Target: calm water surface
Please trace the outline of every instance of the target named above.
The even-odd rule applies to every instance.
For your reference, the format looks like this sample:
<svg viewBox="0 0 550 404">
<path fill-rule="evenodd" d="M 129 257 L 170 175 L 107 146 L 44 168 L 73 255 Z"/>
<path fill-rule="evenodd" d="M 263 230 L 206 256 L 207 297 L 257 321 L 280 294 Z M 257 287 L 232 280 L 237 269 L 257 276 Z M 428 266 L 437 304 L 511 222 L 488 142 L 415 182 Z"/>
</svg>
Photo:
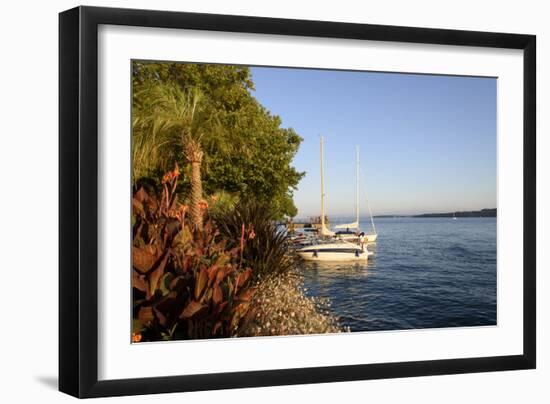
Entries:
<svg viewBox="0 0 550 404">
<path fill-rule="evenodd" d="M 367 263 L 302 263 L 302 270 L 308 295 L 330 298 L 332 311 L 338 316 L 342 325 L 351 327 L 351 331 L 386 330 L 463 326 L 496 325 L 496 218 L 462 218 L 455 220 L 448 218 L 388 218 L 376 220 L 378 242 L 368 248 L 375 253 Z"/>
</svg>

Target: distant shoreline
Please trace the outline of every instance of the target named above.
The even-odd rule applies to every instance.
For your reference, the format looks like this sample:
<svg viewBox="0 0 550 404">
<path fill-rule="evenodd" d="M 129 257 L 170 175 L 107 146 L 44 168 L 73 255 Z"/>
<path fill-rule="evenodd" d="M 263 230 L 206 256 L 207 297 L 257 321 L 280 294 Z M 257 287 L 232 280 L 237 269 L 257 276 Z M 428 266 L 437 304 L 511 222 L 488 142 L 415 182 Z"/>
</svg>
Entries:
<svg viewBox="0 0 550 404">
<path fill-rule="evenodd" d="M 484 209 L 476 211 L 463 211 L 440 213 L 429 213 L 414 215 L 375 215 L 374 218 L 400 218 L 404 217 L 425 218 L 436 218 L 455 217 L 460 218 L 483 217 L 497 217 L 497 208 L 492 209 Z"/>
<path fill-rule="evenodd" d="M 475 211 L 462 211 L 438 213 L 428 213 L 412 215 L 398 214 L 377 215 L 373 216 L 374 219 L 393 218 L 450 218 L 454 217 L 459 218 L 497 217 L 497 208 L 492 209 L 483 209 Z M 292 221 L 295 223 L 310 223 L 313 217 L 299 217 Z M 350 216 L 342 216 L 336 218 L 338 219 L 335 223 L 347 222 L 355 220 Z M 363 221 L 368 219 L 368 217 L 362 217 L 359 219 Z"/>
</svg>

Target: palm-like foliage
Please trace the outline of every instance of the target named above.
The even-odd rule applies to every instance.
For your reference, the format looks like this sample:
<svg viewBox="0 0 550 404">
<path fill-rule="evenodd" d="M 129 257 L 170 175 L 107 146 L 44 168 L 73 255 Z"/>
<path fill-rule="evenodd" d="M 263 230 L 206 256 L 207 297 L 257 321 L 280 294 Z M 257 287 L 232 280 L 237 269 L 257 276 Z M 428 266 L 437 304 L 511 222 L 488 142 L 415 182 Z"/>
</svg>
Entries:
<svg viewBox="0 0 550 404">
<path fill-rule="evenodd" d="M 288 237 L 286 231 L 282 228 L 277 226 L 274 215 L 265 204 L 254 201 L 241 201 L 233 209 L 216 214 L 214 218 L 222 235 L 228 240 L 228 247 L 235 248 L 239 246 L 239 241 L 243 242 L 242 238 L 247 239 L 247 248 L 243 255 L 243 262 L 252 268 L 254 277 L 260 279 L 288 272 L 295 267 L 295 259 L 288 254 Z"/>
<path fill-rule="evenodd" d="M 132 144 L 133 172 L 134 181 L 142 177 L 166 171 L 174 164 L 186 143 L 197 131 L 198 121 L 196 117 L 199 109 L 202 96 L 199 91 L 185 92 L 177 87 L 159 83 L 155 83 L 135 92 L 133 96 L 134 100 L 133 107 L 133 140 Z"/>
<path fill-rule="evenodd" d="M 191 139 L 200 143 L 204 151 L 210 155 L 217 154 L 228 155 L 237 151 L 247 154 L 246 140 L 226 128 L 222 120 L 231 120 L 230 113 L 220 110 L 199 90 L 195 88 L 184 90 L 172 83 L 151 82 L 147 87 L 138 88 L 133 95 L 133 140 L 134 178 L 138 178 L 160 168 L 165 165 L 161 172 L 168 170 L 172 167 L 173 161 Z"/>
<path fill-rule="evenodd" d="M 202 214 L 199 207 L 202 197 L 201 167 L 203 154 L 201 142 L 204 133 L 208 131 L 215 132 L 220 127 L 215 114 L 206 112 L 202 93 L 195 88 L 185 92 L 179 86 L 157 83 L 141 90 L 134 95 L 134 103 L 135 111 L 134 126 L 133 161 L 134 179 L 153 173 L 157 170 L 165 170 L 183 154 L 191 166 L 191 179 L 190 212 L 192 220 L 197 228 L 202 228 Z"/>
</svg>

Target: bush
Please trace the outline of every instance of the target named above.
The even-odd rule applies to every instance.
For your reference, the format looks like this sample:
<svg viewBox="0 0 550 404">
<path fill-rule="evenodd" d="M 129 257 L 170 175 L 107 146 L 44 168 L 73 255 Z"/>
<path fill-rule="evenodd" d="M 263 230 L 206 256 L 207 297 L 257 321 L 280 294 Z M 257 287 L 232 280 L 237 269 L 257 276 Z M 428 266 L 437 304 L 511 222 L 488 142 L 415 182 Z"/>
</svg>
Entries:
<svg viewBox="0 0 550 404">
<path fill-rule="evenodd" d="M 251 283 L 252 269 L 245 265 L 243 258 L 246 242 L 241 242 L 230 248 L 210 220 L 206 220 L 202 229 L 195 229 L 186 218 L 187 207 L 178 203 L 175 191 L 179 172 L 177 167 L 165 175 L 162 182 L 162 192 L 160 196 L 152 196 L 141 187 L 133 196 L 133 237 L 132 260 L 133 310 L 133 342 L 179 339 L 191 339 L 235 336 L 253 316 L 249 307 L 255 291 Z M 240 239 L 244 241 L 244 233 Z"/>
<path fill-rule="evenodd" d="M 240 237 L 243 233 L 248 235 L 246 249 L 243 250 L 243 263 L 252 268 L 255 280 L 284 273 L 292 269 L 295 265 L 295 259 L 288 254 L 288 239 L 285 229 L 277 226 L 274 215 L 270 211 L 267 205 L 258 202 L 241 200 L 234 208 L 217 214 L 215 220 L 221 233 L 228 241 L 229 247 L 234 248 L 239 247 Z"/>
</svg>

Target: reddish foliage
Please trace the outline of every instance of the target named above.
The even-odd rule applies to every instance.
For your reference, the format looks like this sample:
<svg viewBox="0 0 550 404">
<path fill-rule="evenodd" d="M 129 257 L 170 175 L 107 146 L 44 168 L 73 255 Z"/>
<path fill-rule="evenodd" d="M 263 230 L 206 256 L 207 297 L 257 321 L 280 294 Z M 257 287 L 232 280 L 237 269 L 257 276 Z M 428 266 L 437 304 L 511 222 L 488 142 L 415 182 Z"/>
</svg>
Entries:
<svg viewBox="0 0 550 404">
<path fill-rule="evenodd" d="M 226 244 L 212 222 L 206 218 L 203 228 L 199 229 L 189 223 L 186 216 L 187 206 L 178 203 L 175 191 L 180 172 L 177 167 L 164 175 L 160 197 L 149 195 L 142 187 L 135 193 L 133 199 L 133 247 L 132 251 L 133 265 L 132 282 L 133 286 L 134 328 L 134 342 L 168 339 L 182 339 L 224 337 L 234 336 L 251 318 L 250 302 L 255 290 L 251 285 L 252 269 L 241 267 L 243 249 L 245 248 L 244 230 L 239 248 L 227 249 Z"/>
</svg>

